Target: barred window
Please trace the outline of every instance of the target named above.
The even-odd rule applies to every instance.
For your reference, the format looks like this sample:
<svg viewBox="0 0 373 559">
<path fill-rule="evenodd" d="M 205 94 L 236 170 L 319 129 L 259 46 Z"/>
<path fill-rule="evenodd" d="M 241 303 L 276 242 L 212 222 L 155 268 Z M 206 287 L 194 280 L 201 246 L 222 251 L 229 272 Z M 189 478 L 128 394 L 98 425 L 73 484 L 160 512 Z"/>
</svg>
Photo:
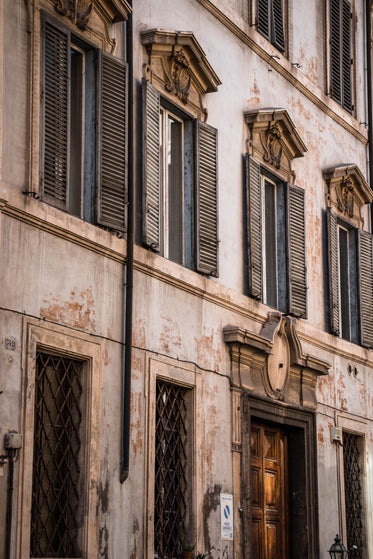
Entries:
<svg viewBox="0 0 373 559">
<path fill-rule="evenodd" d="M 161 558 L 172 558 L 179 557 L 182 543 L 185 538 L 186 530 L 188 505 L 187 504 L 188 475 L 187 466 L 187 417 L 186 396 L 189 391 L 182 387 L 167 383 L 163 381 L 158 381 L 156 392 L 156 427 L 155 450 L 155 513 L 154 546 L 155 556 Z"/>
<path fill-rule="evenodd" d="M 350 559 L 364 559 L 366 556 L 364 549 L 364 510 L 362 480 L 362 450 L 363 440 L 361 436 L 344 431 L 343 434 L 343 453 L 344 475 L 345 503 L 345 510 L 347 534 L 347 548 L 350 550 L 348 555 Z"/>
<path fill-rule="evenodd" d="M 34 437 L 30 556 L 32 557 L 81 557 L 82 544 L 83 502 L 83 479 L 84 465 L 83 461 L 84 435 L 84 414 L 85 394 L 82 377 L 84 362 L 66 357 L 37 352 L 35 387 Z"/>
</svg>

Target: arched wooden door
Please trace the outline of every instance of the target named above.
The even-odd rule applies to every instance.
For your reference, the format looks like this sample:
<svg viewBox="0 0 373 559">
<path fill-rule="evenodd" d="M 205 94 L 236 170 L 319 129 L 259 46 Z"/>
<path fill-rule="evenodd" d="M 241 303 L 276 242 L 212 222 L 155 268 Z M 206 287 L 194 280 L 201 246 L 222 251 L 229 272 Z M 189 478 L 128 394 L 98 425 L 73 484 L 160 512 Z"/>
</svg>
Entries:
<svg viewBox="0 0 373 559">
<path fill-rule="evenodd" d="M 286 432 L 280 428 L 267 424 L 251 423 L 251 492 L 252 530 L 251 556 L 256 559 L 289 559 L 289 517 L 288 494 L 288 445 Z"/>
</svg>

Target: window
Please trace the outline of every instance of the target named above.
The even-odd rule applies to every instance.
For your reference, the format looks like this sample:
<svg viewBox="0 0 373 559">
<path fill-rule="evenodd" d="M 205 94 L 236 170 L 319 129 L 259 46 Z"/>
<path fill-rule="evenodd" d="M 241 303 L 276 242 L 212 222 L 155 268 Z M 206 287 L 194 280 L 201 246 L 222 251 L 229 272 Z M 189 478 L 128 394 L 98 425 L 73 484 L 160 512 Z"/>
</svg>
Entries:
<svg viewBox="0 0 373 559">
<path fill-rule="evenodd" d="M 210 275 L 218 276 L 217 229 L 217 131 L 201 121 L 191 118 L 179 109 L 160 97 L 160 93 L 145 79 L 143 85 L 144 98 L 143 125 L 144 132 L 143 203 L 144 226 L 143 237 L 145 245 L 167 258 L 185 266 Z"/>
<path fill-rule="evenodd" d="M 92 47 L 63 27 L 44 18 L 42 28 L 41 165 L 41 196 L 45 201 L 85 220 L 119 231 L 125 231 L 125 218 L 127 171 L 127 109 L 126 105 L 127 67 L 122 61 Z"/>
<path fill-rule="evenodd" d="M 191 479 L 188 467 L 188 432 L 186 400 L 188 389 L 159 380 L 158 379 L 156 393 L 156 418 L 155 451 L 154 539 L 154 548 L 155 556 L 161 558 L 179 558 L 182 542 L 186 539 L 188 506 L 188 491 L 190 492 Z"/>
<path fill-rule="evenodd" d="M 364 512 L 363 487 L 363 481 L 362 477 L 363 471 L 363 454 L 364 442 L 363 437 L 343 430 L 343 463 L 344 475 L 345 519 L 347 534 L 347 547 L 349 550 L 349 557 L 352 559 L 362 559 L 366 556 L 365 549 L 365 529 Z"/>
<path fill-rule="evenodd" d="M 280 180 L 268 172 L 253 157 L 246 155 L 246 177 L 248 272 L 247 280 L 249 295 L 282 312 L 306 317 L 306 278 L 305 255 L 305 206 L 303 190 Z"/>
<path fill-rule="evenodd" d="M 285 50 L 284 16 L 284 0 L 257 0 L 256 5 L 256 20 L 255 20 L 258 31 L 268 39 L 279 51 L 284 52 Z"/>
<path fill-rule="evenodd" d="M 336 215 L 330 208 L 328 214 L 329 260 L 330 314 L 330 325 L 332 333 L 345 339 L 369 347 L 373 347 L 373 324 L 371 313 L 373 302 L 373 278 L 372 235 L 354 227 L 347 221 Z"/>
<path fill-rule="evenodd" d="M 82 533 L 84 502 L 83 493 L 85 432 L 85 395 L 83 375 L 83 362 L 65 357 L 38 352 L 36 364 L 35 387 L 34 438 L 32 492 L 30 557 L 80 557 L 82 553 Z"/>
<path fill-rule="evenodd" d="M 351 63 L 351 20 L 352 16 L 351 3 L 346 0 L 330 0 L 329 7 L 329 22 L 330 26 L 329 30 L 330 50 L 330 91 L 331 97 L 345 109 L 351 113 L 353 109 L 352 100 Z"/>
</svg>

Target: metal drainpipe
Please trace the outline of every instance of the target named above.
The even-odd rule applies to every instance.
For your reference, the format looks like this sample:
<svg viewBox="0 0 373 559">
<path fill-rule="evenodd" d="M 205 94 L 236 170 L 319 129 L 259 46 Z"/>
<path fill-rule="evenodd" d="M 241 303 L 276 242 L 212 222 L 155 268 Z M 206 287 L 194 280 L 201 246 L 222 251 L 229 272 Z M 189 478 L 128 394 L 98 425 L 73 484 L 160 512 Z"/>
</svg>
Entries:
<svg viewBox="0 0 373 559">
<path fill-rule="evenodd" d="M 5 555 L 6 559 L 10 559 L 11 555 L 11 549 L 12 527 L 12 516 L 13 500 L 14 478 L 14 459 L 13 455 L 9 451 L 8 474 L 7 502 L 6 515 L 6 548 Z"/>
<path fill-rule="evenodd" d="M 368 181 L 371 188 L 373 187 L 373 118 L 372 95 L 372 66 L 371 43 L 371 0 L 366 0 L 365 7 L 366 5 L 366 50 L 367 72 L 367 103 L 368 115 L 367 113 L 368 121 L 368 146 L 369 168 L 369 174 Z M 371 205 L 371 229 L 373 232 L 373 205 Z"/>
<path fill-rule="evenodd" d="M 131 377 L 132 339 L 133 291 L 134 236 L 134 196 L 133 135 L 133 39 L 132 13 L 130 14 L 126 24 L 126 47 L 128 68 L 128 148 L 129 152 L 128 163 L 128 216 L 127 249 L 126 278 L 124 287 L 125 291 L 125 342 L 122 357 L 122 399 L 121 422 L 121 443 L 120 466 L 120 483 L 122 483 L 128 478 L 129 472 L 130 433 Z"/>
</svg>

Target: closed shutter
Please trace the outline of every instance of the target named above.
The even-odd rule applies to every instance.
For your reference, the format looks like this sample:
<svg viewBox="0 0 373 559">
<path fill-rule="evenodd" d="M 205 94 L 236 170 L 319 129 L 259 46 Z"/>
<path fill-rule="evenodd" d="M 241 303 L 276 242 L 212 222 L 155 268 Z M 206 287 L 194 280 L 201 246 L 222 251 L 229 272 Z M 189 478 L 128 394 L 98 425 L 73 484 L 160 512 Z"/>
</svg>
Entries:
<svg viewBox="0 0 373 559">
<path fill-rule="evenodd" d="M 339 250 L 338 243 L 337 218 L 330 208 L 328 210 L 328 252 L 329 274 L 329 304 L 330 326 L 331 333 L 338 336 L 340 335 L 340 315 L 339 292 L 339 280 L 338 257 Z"/>
<path fill-rule="evenodd" d="M 69 145 L 68 131 L 70 116 L 69 81 L 70 73 L 70 41 L 68 35 L 45 20 L 43 26 L 43 60 L 42 71 L 43 75 L 42 90 L 42 115 L 43 119 L 42 134 L 42 158 L 41 169 L 42 173 L 41 180 L 43 198 L 54 205 L 66 210 L 68 209 Z"/>
<path fill-rule="evenodd" d="M 287 194 L 287 225 L 288 257 L 289 269 L 288 273 L 289 281 L 289 313 L 301 317 L 305 318 L 307 313 L 306 303 L 307 299 L 306 272 L 305 247 L 305 194 L 303 190 L 293 185 L 288 185 Z"/>
<path fill-rule="evenodd" d="M 341 96 L 342 92 L 341 81 L 341 0 L 330 0 L 330 90 L 332 98 L 339 103 L 341 103 Z"/>
<path fill-rule="evenodd" d="M 196 197 L 196 269 L 200 272 L 218 277 L 218 234 L 217 211 L 217 130 L 206 124 L 196 120 L 195 123 L 195 175 Z"/>
<path fill-rule="evenodd" d="M 158 91 L 147 81 L 143 79 L 143 190 L 143 240 L 144 244 L 156 251 L 160 251 L 160 97 Z"/>
<path fill-rule="evenodd" d="M 121 61 L 100 51 L 99 56 L 99 124 L 98 147 L 99 158 L 98 171 L 97 200 L 97 213 L 96 222 L 111 229 L 124 232 L 126 228 L 126 209 L 128 193 L 127 176 L 128 161 L 127 146 L 127 84 L 128 66 Z"/>
<path fill-rule="evenodd" d="M 359 285 L 360 307 L 361 331 L 361 345 L 369 348 L 373 347 L 373 259 L 372 252 L 373 248 L 372 243 L 372 235 L 363 231 L 359 231 Z"/>
<path fill-rule="evenodd" d="M 283 0 L 272 0 L 272 23 L 273 27 L 272 36 L 272 42 L 274 46 L 278 49 L 283 52 L 285 49 L 284 21 L 283 6 Z"/>
<path fill-rule="evenodd" d="M 246 199 L 247 221 L 247 237 L 248 259 L 248 291 L 250 296 L 260 300 L 262 299 L 262 236 L 261 185 L 260 164 L 248 154 L 246 156 Z"/>
<path fill-rule="evenodd" d="M 352 99 L 351 76 L 351 4 L 347 0 L 343 0 L 342 17 L 342 105 L 347 111 L 352 112 Z"/>
<path fill-rule="evenodd" d="M 270 8 L 269 4 L 270 0 L 257 0 L 256 21 L 257 28 L 259 32 L 265 36 L 269 41 L 270 39 Z"/>
</svg>

